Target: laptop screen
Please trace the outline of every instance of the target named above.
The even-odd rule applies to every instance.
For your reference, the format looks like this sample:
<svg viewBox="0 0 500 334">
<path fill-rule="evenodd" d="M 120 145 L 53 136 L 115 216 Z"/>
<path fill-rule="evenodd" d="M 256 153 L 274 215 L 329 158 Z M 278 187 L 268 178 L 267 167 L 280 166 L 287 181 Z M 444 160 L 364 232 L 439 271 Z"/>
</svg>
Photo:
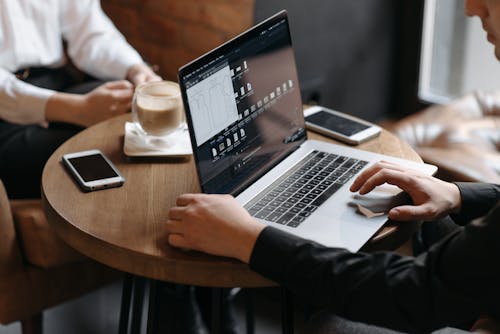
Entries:
<svg viewBox="0 0 500 334">
<path fill-rule="evenodd" d="M 306 135 L 297 73 L 286 12 L 281 12 L 216 49 L 180 69 L 179 77 L 194 154 L 202 191 L 206 193 L 229 193 L 236 195 L 293 151 L 306 139 Z"/>
</svg>

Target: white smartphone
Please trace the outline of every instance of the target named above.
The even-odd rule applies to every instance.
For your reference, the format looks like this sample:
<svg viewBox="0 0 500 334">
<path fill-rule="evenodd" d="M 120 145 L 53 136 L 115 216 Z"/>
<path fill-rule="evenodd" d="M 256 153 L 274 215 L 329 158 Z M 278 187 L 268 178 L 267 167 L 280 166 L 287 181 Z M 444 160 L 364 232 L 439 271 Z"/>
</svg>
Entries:
<svg viewBox="0 0 500 334">
<path fill-rule="evenodd" d="M 330 137 L 352 145 L 356 145 L 375 137 L 379 135 L 381 131 L 381 128 L 369 122 L 361 120 L 355 117 L 320 106 L 314 106 L 306 109 L 304 111 L 306 126 L 309 129 Z"/>
<path fill-rule="evenodd" d="M 84 151 L 73 153 L 63 155 L 62 160 L 69 172 L 75 179 L 83 191 L 87 192 L 92 191 L 121 186 L 125 182 L 125 178 L 120 173 L 110 160 L 99 150 L 87 150 L 89 151 Z"/>
</svg>

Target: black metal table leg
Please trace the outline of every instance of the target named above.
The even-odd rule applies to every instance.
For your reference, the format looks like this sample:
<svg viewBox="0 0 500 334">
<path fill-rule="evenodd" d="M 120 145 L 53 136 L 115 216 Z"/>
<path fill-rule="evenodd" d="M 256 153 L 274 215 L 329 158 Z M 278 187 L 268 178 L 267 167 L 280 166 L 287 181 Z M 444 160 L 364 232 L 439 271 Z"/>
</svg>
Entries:
<svg viewBox="0 0 500 334">
<path fill-rule="evenodd" d="M 252 289 L 244 289 L 245 296 L 246 302 L 246 333 L 249 334 L 254 334 L 255 330 L 255 324 L 254 303 L 254 294 Z"/>
<path fill-rule="evenodd" d="M 151 279 L 149 281 L 149 304 L 148 309 L 147 330 L 147 334 L 155 334 L 157 331 L 158 322 L 157 321 L 158 306 L 159 300 L 158 295 L 158 281 Z"/>
<path fill-rule="evenodd" d="M 122 296 L 120 313 L 119 328 L 119 334 L 127 334 L 128 330 L 129 318 L 130 306 L 132 293 L 133 283 L 133 275 L 127 273 L 123 281 Z"/>
<path fill-rule="evenodd" d="M 292 294 L 285 288 L 281 286 L 281 292 L 282 296 L 281 300 L 282 304 L 282 334 L 293 334 L 294 329 L 293 324 L 293 301 Z"/>
<path fill-rule="evenodd" d="M 142 277 L 136 276 L 134 277 L 133 294 L 132 309 L 130 329 L 130 334 L 139 334 L 141 331 L 141 327 L 143 307 L 145 287 L 146 279 Z"/>
<path fill-rule="evenodd" d="M 221 333 L 222 316 L 223 290 L 222 288 L 212 288 L 212 314 L 211 333 L 213 334 L 217 334 Z"/>
</svg>

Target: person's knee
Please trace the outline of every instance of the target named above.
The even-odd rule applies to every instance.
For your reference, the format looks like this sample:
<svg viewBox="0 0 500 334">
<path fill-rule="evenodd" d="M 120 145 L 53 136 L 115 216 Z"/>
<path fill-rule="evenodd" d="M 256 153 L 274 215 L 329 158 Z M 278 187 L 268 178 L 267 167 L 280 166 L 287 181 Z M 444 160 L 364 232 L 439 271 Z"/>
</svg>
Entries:
<svg viewBox="0 0 500 334">
<path fill-rule="evenodd" d="M 40 181 L 44 165 L 49 158 L 58 147 L 63 143 L 81 130 L 81 128 L 69 125 L 58 125 L 47 128 L 43 128 L 35 125 L 24 126 L 12 125 L 3 134 L 8 133 L 8 136 L 2 136 L 4 142 L 0 147 L 0 157 L 2 161 L 0 165 L 0 177 L 4 181 L 7 192 L 11 198 L 23 198 L 34 197 L 36 198 L 40 196 Z"/>
</svg>

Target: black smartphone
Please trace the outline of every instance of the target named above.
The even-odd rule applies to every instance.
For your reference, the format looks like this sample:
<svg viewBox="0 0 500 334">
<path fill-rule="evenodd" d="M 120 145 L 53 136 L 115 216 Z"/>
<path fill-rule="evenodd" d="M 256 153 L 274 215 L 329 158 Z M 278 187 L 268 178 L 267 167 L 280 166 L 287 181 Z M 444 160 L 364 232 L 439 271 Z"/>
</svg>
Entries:
<svg viewBox="0 0 500 334">
<path fill-rule="evenodd" d="M 306 127 L 309 129 L 338 140 L 354 145 L 358 144 L 375 137 L 379 135 L 381 131 L 380 127 L 352 116 L 320 106 L 315 106 L 306 109 L 304 112 Z"/>
<path fill-rule="evenodd" d="M 115 187 L 118 187 L 124 184 L 125 179 L 109 159 L 99 150 L 87 150 L 63 155 L 62 159 L 63 163 L 71 174 L 75 179 L 83 191 L 87 192 Z"/>
</svg>

